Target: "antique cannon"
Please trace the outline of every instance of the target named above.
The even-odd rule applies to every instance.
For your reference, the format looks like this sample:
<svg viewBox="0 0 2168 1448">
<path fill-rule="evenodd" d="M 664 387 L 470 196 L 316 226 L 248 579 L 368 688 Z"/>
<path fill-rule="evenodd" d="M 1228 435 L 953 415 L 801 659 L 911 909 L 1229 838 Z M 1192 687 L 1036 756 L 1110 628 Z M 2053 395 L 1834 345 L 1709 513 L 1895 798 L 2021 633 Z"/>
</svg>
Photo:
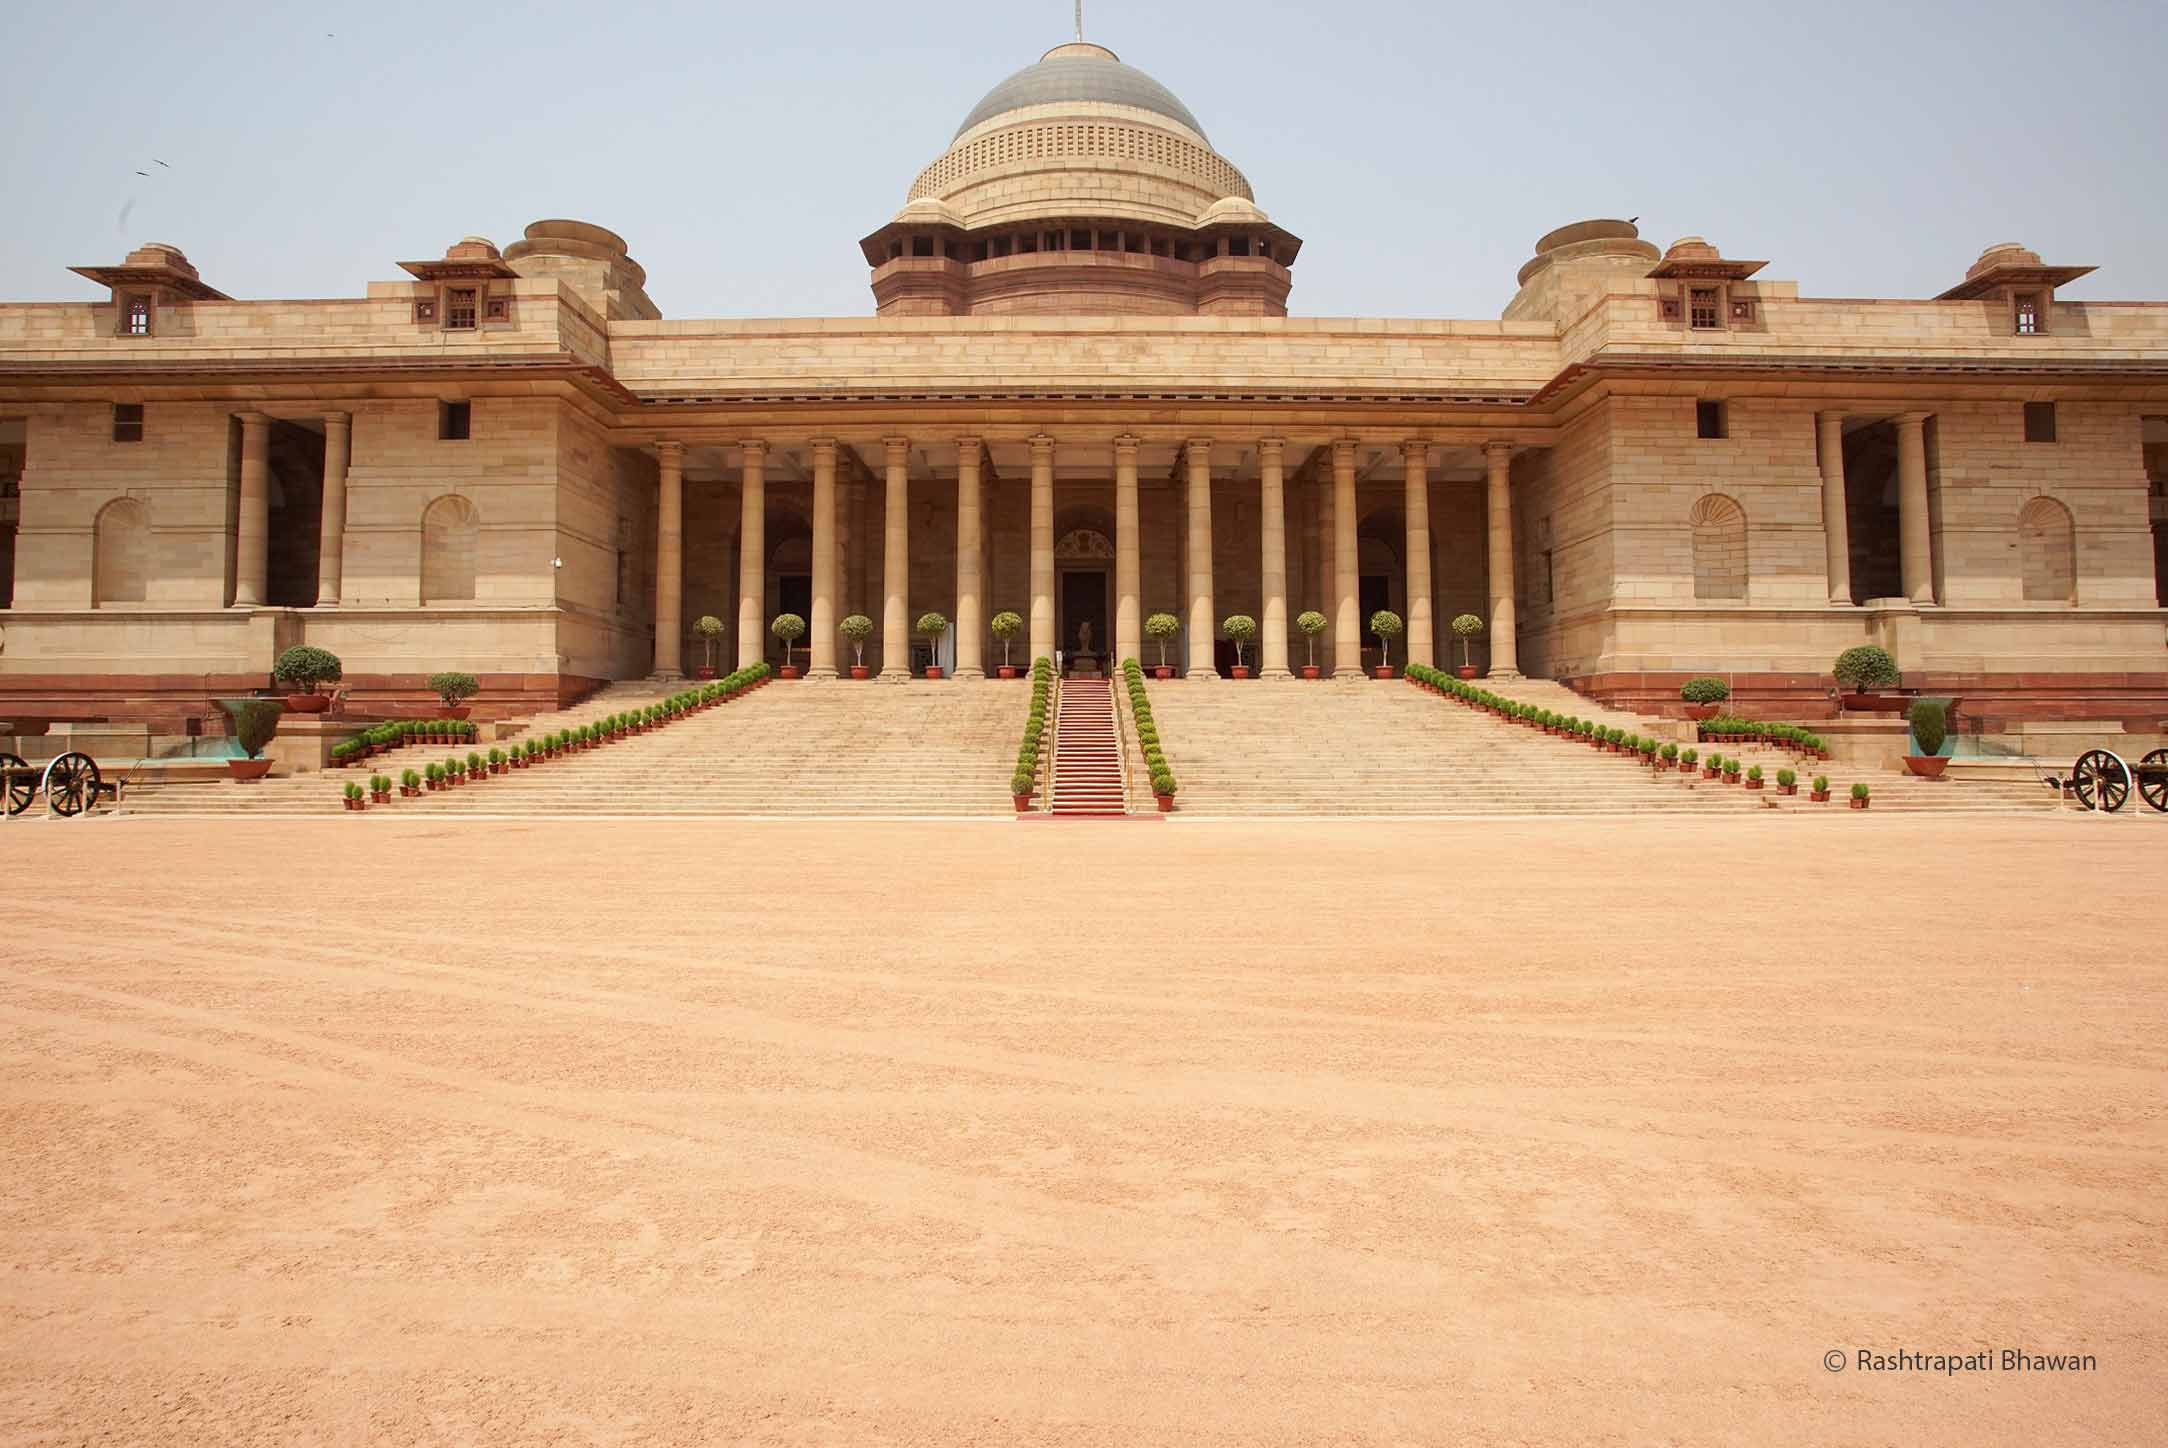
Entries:
<svg viewBox="0 0 2168 1448">
<path fill-rule="evenodd" d="M 2168 749 L 2156 749 L 2146 754 L 2136 765 L 2130 765 L 2111 750 L 2100 748 L 2081 753 L 2066 779 L 2048 779 L 2049 785 L 2076 799 L 2083 808 L 2113 813 L 2122 810 L 2134 788 L 2147 805 L 2159 812 L 2168 812 Z"/>
<path fill-rule="evenodd" d="M 27 809 L 42 789 L 52 813 L 66 817 L 78 816 L 92 808 L 102 794 L 118 799 L 118 784 L 105 781 L 94 758 L 78 751 L 63 753 L 42 767 L 31 765 L 15 754 L 0 751 L 0 798 L 4 798 L 6 815 L 18 816 Z"/>
</svg>

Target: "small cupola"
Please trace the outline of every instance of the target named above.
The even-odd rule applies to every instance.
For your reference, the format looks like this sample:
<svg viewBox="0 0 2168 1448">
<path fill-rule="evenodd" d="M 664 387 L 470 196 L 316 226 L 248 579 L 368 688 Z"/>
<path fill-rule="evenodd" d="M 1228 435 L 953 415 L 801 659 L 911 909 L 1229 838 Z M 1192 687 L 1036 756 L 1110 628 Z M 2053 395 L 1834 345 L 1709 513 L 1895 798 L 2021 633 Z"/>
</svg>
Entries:
<svg viewBox="0 0 2168 1448">
<path fill-rule="evenodd" d="M 2095 271 L 2094 266 L 2056 266 L 2044 264 L 2038 254 L 2017 243 L 2001 243 L 1988 247 L 1968 270 L 1964 281 L 1936 296 L 1936 301 L 1985 301 L 1996 305 L 2011 335 L 2043 335 L 2049 332 L 2055 288 Z"/>
<path fill-rule="evenodd" d="M 509 283 L 519 276 L 489 239 L 471 234 L 454 243 L 440 260 L 402 261 L 398 265 L 426 285 L 414 297 L 412 322 L 418 327 L 449 331 L 469 331 L 512 325 L 513 296 Z"/>
<path fill-rule="evenodd" d="M 152 242 L 135 249 L 118 265 L 70 267 L 71 272 L 111 288 L 110 303 L 114 312 L 113 336 L 155 336 L 161 310 L 201 301 L 227 301 L 227 295 L 205 284 L 180 248 L 164 243 Z"/>
</svg>

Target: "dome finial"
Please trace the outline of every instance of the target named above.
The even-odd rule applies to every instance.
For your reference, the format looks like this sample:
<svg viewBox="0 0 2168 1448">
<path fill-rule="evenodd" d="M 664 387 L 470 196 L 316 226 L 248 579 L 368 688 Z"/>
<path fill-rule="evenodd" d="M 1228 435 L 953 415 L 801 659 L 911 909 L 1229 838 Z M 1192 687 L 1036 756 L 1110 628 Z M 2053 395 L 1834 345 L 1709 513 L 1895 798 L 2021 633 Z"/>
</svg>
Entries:
<svg viewBox="0 0 2168 1448">
<path fill-rule="evenodd" d="M 1075 0 L 1075 31 L 1076 41 L 1081 44 L 1084 40 L 1083 15 L 1083 0 Z"/>
</svg>

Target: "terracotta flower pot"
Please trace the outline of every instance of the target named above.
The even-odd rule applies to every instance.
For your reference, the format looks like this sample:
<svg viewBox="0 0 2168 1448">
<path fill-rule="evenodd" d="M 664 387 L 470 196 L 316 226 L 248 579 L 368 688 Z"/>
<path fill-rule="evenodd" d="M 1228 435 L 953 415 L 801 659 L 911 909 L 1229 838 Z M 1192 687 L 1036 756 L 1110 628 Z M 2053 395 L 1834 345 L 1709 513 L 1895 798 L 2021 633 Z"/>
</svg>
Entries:
<svg viewBox="0 0 2168 1448">
<path fill-rule="evenodd" d="M 288 693 L 283 699 L 288 711 L 304 713 L 320 713 L 328 710 L 331 701 L 330 696 L 313 692 Z"/>
<path fill-rule="evenodd" d="M 942 666 L 930 665 L 926 668 L 924 677 L 930 680 L 940 680 L 945 676 Z"/>
<path fill-rule="evenodd" d="M 1394 667 L 1389 665 L 1380 665 L 1375 668 L 1374 675 L 1378 680 L 1391 680 L 1394 676 Z"/>
<path fill-rule="evenodd" d="M 1689 704 L 1684 705 L 1684 718 L 1698 722 L 1713 718 L 1718 713 L 1719 704 Z"/>
<path fill-rule="evenodd" d="M 1761 791 L 1764 787 L 1765 781 L 1760 779 L 1755 779 L 1749 778 L 1742 781 L 1748 790 Z"/>
<path fill-rule="evenodd" d="M 1849 807 L 1856 810 L 1866 810 L 1869 806 L 1870 800 L 1856 797 L 1849 798 Z"/>
<path fill-rule="evenodd" d="M 1167 794 L 1155 794 L 1157 807 L 1160 812 L 1171 812 L 1174 807 L 1175 796 Z"/>
<path fill-rule="evenodd" d="M 1706 780 L 1714 780 L 1722 777 L 1722 771 L 1717 769 L 1704 767 L 1701 773 L 1702 778 Z"/>
<path fill-rule="evenodd" d="M 1473 665 L 1462 665 L 1457 670 L 1457 677 L 1464 681 L 1473 681 L 1477 676 L 1477 672 Z"/>
<path fill-rule="evenodd" d="M 1030 794 L 1020 794 L 1012 796 L 1016 813 L 1022 813 L 1028 812 L 1032 798 Z"/>
<path fill-rule="evenodd" d="M 1812 802 L 1827 802 L 1830 797 L 1830 790 L 1811 790 L 1809 797 Z"/>
<path fill-rule="evenodd" d="M 269 774 L 273 766 L 273 761 L 267 758 L 231 758 L 227 760 L 230 777 L 238 781 L 252 782 L 260 780 Z"/>
<path fill-rule="evenodd" d="M 1907 700 L 1902 696 L 1862 692 L 1839 695 L 1840 709 L 1855 712 L 1900 712 L 1907 706 Z"/>
<path fill-rule="evenodd" d="M 1250 678 L 1250 671 L 1248 667 L 1243 665 L 1234 665 L 1231 670 L 1231 678 L 1238 680 L 1244 680 Z"/>
<path fill-rule="evenodd" d="M 865 666 L 854 665 L 849 670 L 850 678 L 855 681 L 862 681 L 868 679 L 871 670 Z"/>
<path fill-rule="evenodd" d="M 1779 795 L 1788 796 L 1796 796 L 1798 789 L 1797 783 L 1788 785 L 1779 783 L 1776 791 Z"/>
<path fill-rule="evenodd" d="M 1322 676 L 1320 667 L 1312 665 L 1306 665 L 1301 668 L 1301 678 L 1305 680 L 1317 680 Z"/>
<path fill-rule="evenodd" d="M 1742 777 L 1739 773 L 1730 771 L 1725 771 L 1722 776 L 1723 780 L 1726 784 L 1735 785 L 1742 782 Z"/>
<path fill-rule="evenodd" d="M 1166 681 L 1172 679 L 1174 670 L 1171 666 L 1155 665 L 1152 671 L 1155 681 Z"/>
<path fill-rule="evenodd" d="M 998 678 L 1004 680 L 1012 680 L 1018 678 L 1018 669 L 1011 665 L 1000 665 L 997 674 Z"/>
<path fill-rule="evenodd" d="M 490 770 L 492 774 L 504 774 L 509 766 L 506 762 L 491 763 Z"/>
<path fill-rule="evenodd" d="M 1931 779 L 1938 779 L 1942 776 L 1949 762 L 1949 757 L 1940 755 L 1927 756 L 1905 755 L 1904 761 L 1909 771 L 1916 776 Z"/>
<path fill-rule="evenodd" d="M 711 667 L 703 666 L 695 670 L 695 677 L 701 680 L 713 680 L 716 676 L 716 670 Z"/>
<path fill-rule="evenodd" d="M 471 712 L 471 705 L 459 705 L 445 708 L 443 717 L 458 720 L 464 720 L 468 718 Z"/>
<path fill-rule="evenodd" d="M 777 672 L 777 677 L 786 680 L 794 680 L 799 678 L 799 669 L 794 665 L 785 664 Z"/>
</svg>

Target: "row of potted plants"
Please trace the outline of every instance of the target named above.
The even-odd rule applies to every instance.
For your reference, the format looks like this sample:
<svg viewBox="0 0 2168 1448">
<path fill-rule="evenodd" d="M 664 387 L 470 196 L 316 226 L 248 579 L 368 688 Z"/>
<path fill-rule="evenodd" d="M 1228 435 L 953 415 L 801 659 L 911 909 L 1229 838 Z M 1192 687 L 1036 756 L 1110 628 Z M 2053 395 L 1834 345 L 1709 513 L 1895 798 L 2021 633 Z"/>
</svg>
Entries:
<svg viewBox="0 0 2168 1448">
<path fill-rule="evenodd" d="M 1702 742 L 1769 744 L 1795 751 L 1805 756 L 1825 760 L 1830 757 L 1825 741 L 1819 736 L 1800 726 L 1719 715 L 1699 722 L 1697 726 L 1698 739 Z"/>
<path fill-rule="evenodd" d="M 806 619 L 794 613 L 782 613 L 772 620 L 769 631 L 784 644 L 785 660 L 778 677 L 793 681 L 800 676 L 793 654 L 794 645 L 809 631 Z M 863 661 L 864 642 L 874 631 L 873 621 L 864 614 L 851 614 L 837 624 L 837 632 L 854 646 L 854 663 L 848 668 L 851 679 L 866 680 L 872 671 Z M 928 611 L 917 619 L 913 632 L 932 639 L 938 652 L 939 639 L 950 629 L 949 621 L 941 613 Z M 1023 623 L 1014 613 L 1004 613 L 996 616 L 996 633 L 1003 638 L 1005 657 L 1008 640 Z M 944 677 L 944 668 L 937 664 L 928 664 L 924 676 L 934 680 Z M 1004 678 L 1013 678 L 1016 672 L 1005 661 L 1000 675 Z M 1005 633 L 998 625 L 1010 619 L 1016 620 Z"/>
<path fill-rule="evenodd" d="M 1135 659 L 1127 659 L 1122 665 L 1130 703 L 1157 806 L 1162 813 L 1173 810 L 1178 784 L 1165 757 L 1144 684 L 1142 667 Z"/>
<path fill-rule="evenodd" d="M 352 738 L 332 747 L 329 753 L 332 767 L 344 767 L 357 764 L 376 755 L 414 744 L 466 742 L 477 738 L 478 726 L 470 721 L 448 718 L 432 720 L 408 720 L 388 721 L 371 726 Z"/>
<path fill-rule="evenodd" d="M 1049 709 L 1054 675 L 1051 660 L 1041 656 L 1032 665 L 1032 689 L 1023 733 L 1011 782 L 1012 795 L 1016 811 L 1021 814 L 1027 811 L 1036 785 L 1040 746 Z"/>
<path fill-rule="evenodd" d="M 1698 776 L 1758 790 L 1764 787 L 1764 771 L 1760 765 L 1743 766 L 1741 760 L 1714 753 L 1704 762 L 1698 750 L 1634 734 L 1621 728 L 1558 713 L 1492 693 L 1427 665 L 1409 664 L 1407 674 L 1412 683 L 1510 721 L 1556 736 L 1590 744 L 1598 750 L 1631 755 L 1660 773 L 1677 767 L 1683 780 Z M 1797 794 L 1797 773 L 1787 767 L 1777 772 L 1778 794 Z M 1811 798 L 1819 802 L 1829 799 L 1829 780 L 1818 774 L 1813 781 Z M 1852 786 L 1852 808 L 1867 809 L 1870 790 L 1862 783 Z"/>
</svg>

